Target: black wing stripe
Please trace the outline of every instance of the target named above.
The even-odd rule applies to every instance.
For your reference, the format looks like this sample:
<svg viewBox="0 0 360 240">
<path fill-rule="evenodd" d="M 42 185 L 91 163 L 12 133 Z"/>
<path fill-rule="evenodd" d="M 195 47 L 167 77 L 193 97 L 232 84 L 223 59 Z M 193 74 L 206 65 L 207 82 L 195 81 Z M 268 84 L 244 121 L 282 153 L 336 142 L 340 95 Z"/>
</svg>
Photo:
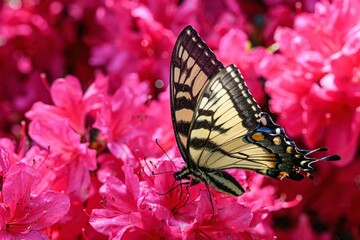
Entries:
<svg viewBox="0 0 360 240">
<path fill-rule="evenodd" d="M 177 142 L 183 157 L 188 164 L 189 162 L 188 157 L 185 149 L 188 144 L 187 143 L 192 120 L 199 96 L 201 95 L 210 78 L 223 68 L 222 64 L 202 40 L 193 28 L 189 26 L 181 32 L 176 42 L 172 56 L 171 69 L 170 94 L 171 94 L 171 109 L 175 134 Z"/>
<path fill-rule="evenodd" d="M 241 168 L 257 170 L 263 172 L 264 169 L 275 166 L 277 160 L 276 156 L 265 149 L 246 141 L 245 136 L 257 126 L 260 113 L 260 108 L 249 92 L 247 87 L 238 69 L 234 66 L 230 66 L 217 74 L 206 88 L 197 109 L 195 111 L 196 115 L 191 130 L 188 150 L 194 162 L 200 166 L 212 169 Z"/>
<path fill-rule="evenodd" d="M 230 174 L 223 171 L 217 171 L 207 172 L 205 171 L 207 178 L 210 182 L 211 185 L 218 191 L 225 193 L 230 194 L 234 196 L 238 196 L 244 193 L 244 189 L 241 186 Z"/>
<path fill-rule="evenodd" d="M 240 115 L 243 122 L 244 127 L 253 129 L 257 126 L 259 117 L 261 110 L 252 95 L 249 91 L 247 86 L 241 74 L 237 68 L 233 65 L 229 67 L 228 73 L 225 77 L 224 83 L 225 82 L 227 83 L 222 85 L 228 92 L 232 97 L 230 98 L 233 102 L 233 106 L 237 109 L 238 114 Z"/>
<path fill-rule="evenodd" d="M 193 92 L 194 86 L 195 80 L 201 72 L 201 69 L 199 68 L 194 77 L 191 77 L 197 59 L 196 58 L 193 64 L 193 65 L 188 68 L 187 67 L 185 63 L 182 70 L 182 72 L 186 72 L 186 76 L 184 82 L 185 83 L 175 83 L 175 88 L 177 88 L 178 92 L 185 93 L 185 95 L 190 96 L 190 99 L 189 99 L 185 97 L 179 97 L 175 96 L 175 112 L 179 110 L 187 109 L 193 111 L 193 109 L 195 109 L 196 102 L 194 102 L 194 99 L 197 99 L 199 94 L 203 91 L 204 86 L 201 87 L 199 91 L 195 93 Z M 177 129 L 178 134 L 182 135 L 186 137 L 188 136 L 189 131 L 191 123 L 189 120 L 191 120 L 192 119 L 188 119 L 188 121 L 180 121 L 178 122 L 182 124 L 180 125 L 182 126 Z M 190 82 L 191 86 L 187 85 L 186 83 L 190 78 Z M 187 58 L 190 58 L 190 54 L 189 57 Z"/>
</svg>

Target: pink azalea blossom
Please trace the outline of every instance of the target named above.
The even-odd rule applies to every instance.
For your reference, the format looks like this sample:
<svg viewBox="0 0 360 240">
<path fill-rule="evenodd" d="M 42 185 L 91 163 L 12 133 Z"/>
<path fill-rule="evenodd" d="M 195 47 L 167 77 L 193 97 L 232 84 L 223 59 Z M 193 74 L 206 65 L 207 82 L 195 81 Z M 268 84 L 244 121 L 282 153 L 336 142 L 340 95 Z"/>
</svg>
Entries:
<svg viewBox="0 0 360 240">
<path fill-rule="evenodd" d="M 144 178 L 152 190 L 149 194 L 148 200 L 150 205 L 155 212 L 158 218 L 165 220 L 169 220 L 171 225 L 177 226 L 181 228 L 190 224 L 188 221 L 183 222 L 186 219 L 193 219 L 195 215 L 194 209 L 197 205 L 196 201 L 199 196 L 201 185 L 196 185 L 189 188 L 176 181 L 173 176 L 174 170 L 174 165 L 168 161 L 163 161 L 163 159 L 152 159 L 143 161 L 145 172 Z M 181 167 L 182 163 L 179 158 L 176 158 L 174 163 L 176 167 Z M 150 173 L 146 173 L 152 166 L 157 168 Z M 147 161 L 152 163 L 153 165 L 148 165 Z"/>
<path fill-rule="evenodd" d="M 103 43 L 93 48 L 91 62 L 94 66 L 103 66 L 112 74 L 124 79 L 127 74 L 136 72 L 141 80 L 148 80 L 150 83 L 150 92 L 152 95 L 168 86 L 169 72 L 168 66 L 169 66 L 172 48 L 176 38 L 176 34 L 186 25 L 191 24 L 196 28 L 209 40 L 210 45 L 216 46 L 221 36 L 232 28 L 251 28 L 246 22 L 240 8 L 236 2 L 232 0 L 222 2 L 192 1 L 183 1 L 180 5 L 175 1 L 156 0 L 152 2 L 144 1 L 135 2 L 126 0 L 127 1 L 120 1 L 108 2 L 105 8 L 98 11 L 98 19 L 100 23 L 107 31 L 107 35 L 108 39 Z M 112 84 L 117 87 L 120 84 L 113 81 Z M 116 23 L 122 22 L 121 26 Z"/>
<path fill-rule="evenodd" d="M 80 134 L 84 134 L 86 130 L 86 123 L 85 121 L 86 115 L 99 108 L 108 89 L 108 79 L 100 74 L 98 74 L 96 80 L 89 88 L 87 92 L 83 94 L 79 80 L 73 76 L 68 76 L 63 79 L 61 78 L 56 80 L 52 85 L 50 89 L 50 94 L 55 105 L 49 105 L 42 102 L 38 102 L 34 104 L 31 110 L 26 113 L 27 117 L 32 120 L 39 119 L 43 119 L 44 114 L 49 119 L 60 119 L 68 121 L 72 129 L 73 129 Z"/>
<path fill-rule="evenodd" d="M 104 103 L 104 104 L 97 115 L 94 127 L 100 130 L 101 134 L 100 138 L 106 142 L 111 153 L 118 158 L 124 158 L 132 152 L 129 147 L 129 143 L 134 139 L 144 134 L 144 132 L 140 130 L 142 119 L 142 112 L 145 111 L 145 104 L 148 98 L 147 83 L 139 83 L 135 74 L 128 77 L 127 81 L 130 86 L 119 87 L 113 96 L 109 96 Z M 135 86 L 136 82 L 140 85 L 136 87 L 129 87 L 131 86 Z"/>
<path fill-rule="evenodd" d="M 226 236 L 236 239 L 247 238 L 251 236 L 268 237 L 274 236 L 270 231 L 264 232 L 264 228 L 269 230 L 265 225 L 259 226 L 271 210 L 270 205 L 275 210 L 286 206 L 275 200 L 268 200 L 274 190 L 269 186 L 259 193 L 262 197 L 250 196 L 237 199 L 227 195 L 218 193 L 211 188 L 212 200 L 209 199 L 209 192 L 203 183 L 188 187 L 180 185 L 173 179 L 174 165 L 167 161 L 152 159 L 152 164 L 160 164 L 154 175 L 149 175 L 149 165 L 144 159 L 144 171 L 139 177 L 134 176 L 132 168 L 126 166 L 122 167 L 126 178 L 122 181 L 109 176 L 101 189 L 101 193 L 103 197 L 103 208 L 93 210 L 90 221 L 91 225 L 98 231 L 108 235 L 112 238 L 132 239 L 130 237 L 165 237 L 171 239 L 205 239 L 214 238 L 221 239 Z M 257 181 L 258 186 L 253 184 L 254 188 L 260 189 L 261 181 Z M 180 166 L 181 161 L 175 161 L 175 165 Z M 239 174 L 243 178 L 247 176 Z"/>
<path fill-rule="evenodd" d="M 320 0 L 265 0 L 264 2 L 267 6 L 267 10 L 264 14 L 264 20 L 263 39 L 266 46 L 270 45 L 275 42 L 273 38 L 275 32 L 278 27 L 291 27 L 297 14 L 305 12 L 314 12 L 315 4 Z"/>
<path fill-rule="evenodd" d="M 0 194 L 0 239 L 7 239 L 230 239 L 296 239 L 300 237 L 311 239 L 359 237 L 358 188 L 358 150 L 360 118 L 359 107 L 359 5 L 356 0 L 321 1 L 315 5 L 316 0 L 268 0 L 255 2 L 230 0 L 209 2 L 204 0 L 171 1 L 167 0 L 115 1 L 61 1 L 10 1 L 0 3 L 0 55 L 5 61 L 0 62 L 0 113 L 0 132 L 4 137 L 12 133 L 21 140 L 17 143 L 6 138 L 0 138 L 0 175 L 2 186 Z M 266 111 L 267 107 L 262 81 L 265 76 L 272 111 L 278 115 L 278 121 L 292 137 L 310 148 L 320 146 L 329 147 L 331 152 L 342 155 L 343 160 L 332 164 L 321 162 L 314 164 L 316 179 L 293 182 L 289 180 L 277 181 L 252 172 L 239 169 L 226 170 L 247 190 L 242 196 L 235 197 L 220 193 L 202 183 L 191 186 L 187 181 L 176 181 L 172 175 L 184 166 L 174 136 L 170 111 L 169 90 L 169 65 L 174 42 L 181 29 L 188 24 L 193 25 L 225 65 L 235 63 L 241 70 L 252 94 Z M 268 49 L 253 46 L 272 44 L 275 31 L 275 44 Z M 28 122 L 19 124 L 25 112 Z M 94 66 L 100 68 L 104 73 L 96 72 Z M 275 55 L 269 51 L 278 48 Z"/>
<path fill-rule="evenodd" d="M 259 63 L 263 58 L 270 54 L 263 48 L 254 48 L 250 49 L 250 43 L 246 35 L 242 30 L 232 29 L 220 39 L 218 51 L 218 57 L 222 60 L 225 65 L 236 64 L 241 71 L 242 75 L 243 75 L 251 93 L 260 105 L 264 105 L 265 95 L 262 84 L 259 79 L 261 75 L 260 74 Z"/>
<path fill-rule="evenodd" d="M 58 79 L 52 86 L 50 90 L 55 106 L 47 105 L 41 102 L 36 103 L 26 116 L 32 120 L 29 125 L 29 133 L 33 140 L 44 148 L 50 148 L 50 156 L 55 161 L 51 163 L 51 168 L 55 170 L 58 177 L 58 182 L 66 182 L 67 193 L 74 193 L 80 198 L 85 199 L 89 196 L 87 189 L 90 184 L 90 179 L 89 170 L 94 170 L 96 167 L 96 151 L 89 148 L 89 143 L 82 143 L 82 135 L 86 133 L 86 124 L 85 119 L 87 115 L 100 108 L 103 97 L 107 89 L 106 79 L 100 75 L 87 92 L 83 95 L 78 80 L 70 76 L 64 79 Z M 68 182 L 68 179 L 78 180 Z"/>
<path fill-rule="evenodd" d="M 81 238 L 92 239 L 104 240 L 109 238 L 104 235 L 96 231 L 89 223 L 89 216 L 92 210 L 93 209 L 101 207 L 101 197 L 98 191 L 101 186 L 95 175 L 91 176 L 90 197 L 84 202 L 72 199 L 71 200 L 71 206 L 69 211 L 67 215 L 63 217 L 60 221 L 50 227 L 47 232 L 51 237 L 51 239 L 63 240 L 72 239 L 77 239 Z"/>
<path fill-rule="evenodd" d="M 168 92 L 158 95 L 158 101 L 151 100 L 149 96 L 149 90 L 147 82 L 139 82 L 137 74 L 130 74 L 113 95 L 107 95 L 102 106 L 97 115 L 93 127 L 100 131 L 98 140 L 106 143 L 109 150 L 116 158 L 122 159 L 122 161 L 132 161 L 136 158 L 141 158 L 150 156 L 155 157 L 159 156 L 163 154 L 161 147 L 166 150 L 172 148 L 175 142 L 172 132 L 171 117 L 169 106 Z M 155 143 L 158 138 L 160 147 Z"/>
<path fill-rule="evenodd" d="M 174 136 L 170 109 L 169 105 L 170 99 L 169 88 L 167 90 L 158 95 L 158 99 L 155 101 L 151 101 L 146 110 L 145 115 L 145 121 L 142 122 L 141 129 L 146 133 L 146 137 L 139 139 L 139 149 L 143 149 L 144 155 L 140 157 L 149 157 L 149 153 L 152 158 L 163 156 L 163 150 L 166 152 L 174 148 L 176 144 L 175 136 Z"/>
<path fill-rule="evenodd" d="M 36 169 L 23 163 L 11 164 L 5 153 L 5 149 L 1 148 L 2 154 L 0 158 L 2 169 L 1 174 L 2 182 L 0 210 L 1 217 L 0 230 L 0 235 L 2 239 L 50 239 L 41 230 L 52 225 L 58 221 L 68 212 L 70 205 L 69 197 L 63 193 L 48 190 L 44 191 L 40 191 L 37 189 L 41 176 Z"/>
<path fill-rule="evenodd" d="M 310 224 L 306 225 L 309 231 L 321 232 L 324 232 L 326 227 L 326 232 L 333 236 L 338 235 L 339 237 L 348 235 L 357 236 L 357 232 L 358 222 L 360 221 L 359 208 L 356 207 L 356 203 L 360 200 L 357 184 L 358 180 L 358 170 L 360 166 L 359 160 L 341 168 L 324 163 L 317 163 L 319 166 L 316 176 L 315 182 L 309 181 L 305 181 L 301 184 L 296 184 L 296 191 L 294 191 L 294 186 L 283 181 L 279 183 L 279 193 L 286 194 L 288 198 L 293 198 L 297 195 L 302 195 L 302 201 L 296 207 L 288 209 L 285 211 L 274 212 L 274 222 L 280 222 L 289 224 L 287 228 L 277 228 L 275 229 L 279 237 L 284 236 L 290 236 L 296 229 L 300 223 L 299 214 L 303 214 L 305 218 L 309 219 Z M 333 204 L 325 204 L 330 201 Z M 344 191 L 346 188 L 346 194 Z M 294 234 L 294 238 L 297 236 Z"/>
<path fill-rule="evenodd" d="M 144 206 L 143 201 L 147 191 L 145 186 L 141 186 L 138 177 L 133 172 L 132 168 L 125 166 L 123 169 L 125 173 L 125 182 L 121 182 L 117 178 L 109 177 L 104 185 L 100 188 L 100 192 L 103 197 L 103 209 L 93 209 L 90 224 L 98 231 L 104 234 L 109 235 L 110 239 L 132 239 L 141 237 L 158 238 L 169 236 L 166 232 L 166 225 L 155 218 L 153 213 Z"/>
<path fill-rule="evenodd" d="M 360 6 L 357 1 L 346 0 L 346 4 L 342 1 L 335 1 L 331 4 L 326 2 L 316 4 L 315 14 L 301 14 L 295 19 L 294 30 L 286 28 L 279 28 L 275 35 L 275 39 L 282 53 L 267 58 L 261 63 L 264 68 L 264 74 L 267 79 L 266 86 L 271 99 L 270 105 L 272 110 L 279 114 L 279 123 L 284 126 L 292 137 L 303 135 L 306 143 L 309 147 L 322 146 L 328 147 L 331 153 L 338 153 L 343 159 L 334 164 L 343 165 L 352 161 L 357 151 L 360 131 L 359 108 L 360 103 L 357 71 L 359 50 L 357 32 L 360 22 L 356 16 L 360 10 Z M 341 132 L 339 136 L 339 125 L 343 126 Z M 346 69 L 341 66 L 346 65 Z"/>
<path fill-rule="evenodd" d="M 197 204 L 196 213 L 194 221 L 185 229 L 185 239 L 224 239 L 228 238 L 239 239 L 243 235 L 245 230 L 249 228 L 252 218 L 252 214 L 249 208 L 239 204 L 234 203 L 232 204 L 228 204 L 217 209 L 218 211 L 216 215 L 212 216 L 211 213 L 211 207 L 207 191 L 200 191 L 200 198 Z"/>
<path fill-rule="evenodd" d="M 149 9 L 142 4 L 129 1 L 116 1 L 108 4 L 106 8 L 99 12 L 98 17 L 99 21 L 108 31 L 110 39 L 103 44 L 94 48 L 91 60 L 92 64 L 98 66 L 105 66 L 108 71 L 116 75 L 122 79 L 128 74 L 136 72 L 141 79 L 147 80 L 154 84 L 158 79 L 163 86 L 163 82 L 168 79 L 168 71 L 166 67 L 168 63 L 171 52 L 171 47 L 175 39 L 174 34 L 157 22 Z M 112 81 L 112 84 L 116 87 L 120 86 L 119 82 Z M 137 31 L 133 31 L 132 24 L 135 24 Z M 114 24 L 114 23 L 121 21 L 123 25 Z M 114 20 L 109 23 L 109 18 Z"/>
<path fill-rule="evenodd" d="M 48 2 L 21 1 L 21 2 L 5 2 L 1 4 L 0 11 L 1 15 L 0 22 L 0 57 L 7 60 L 1 62 L 0 67 L 1 78 L 0 83 L 1 96 L 0 103 L 0 109 L 2 113 L 0 117 L 0 131 L 4 137 L 12 133 L 19 134 L 16 124 L 23 120 L 24 113 L 37 101 L 50 102 L 46 86 L 41 79 L 40 75 L 45 73 L 49 80 L 64 76 L 65 73 L 73 73 L 82 79 L 85 83 L 93 78 L 94 70 L 88 62 L 90 47 L 101 33 L 97 24 L 94 12 L 96 8 L 102 5 L 102 1 L 76 1 L 68 2 L 64 1 Z"/>
</svg>

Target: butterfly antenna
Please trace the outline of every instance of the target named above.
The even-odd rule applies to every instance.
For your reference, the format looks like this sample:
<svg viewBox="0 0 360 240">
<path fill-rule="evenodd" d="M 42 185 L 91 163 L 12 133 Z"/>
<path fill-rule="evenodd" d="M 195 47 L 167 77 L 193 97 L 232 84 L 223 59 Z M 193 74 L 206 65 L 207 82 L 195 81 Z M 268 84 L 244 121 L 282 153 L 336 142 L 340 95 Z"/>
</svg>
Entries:
<svg viewBox="0 0 360 240">
<path fill-rule="evenodd" d="M 157 138 L 156 137 L 155 141 L 157 145 L 167 157 L 171 162 L 171 159 L 167 153 L 162 147 L 159 143 Z"/>
<path fill-rule="evenodd" d="M 158 146 L 167 157 L 174 167 L 176 171 L 177 169 L 177 167 L 176 166 L 169 156 L 159 143 L 157 138 L 156 137 L 155 141 Z"/>
</svg>

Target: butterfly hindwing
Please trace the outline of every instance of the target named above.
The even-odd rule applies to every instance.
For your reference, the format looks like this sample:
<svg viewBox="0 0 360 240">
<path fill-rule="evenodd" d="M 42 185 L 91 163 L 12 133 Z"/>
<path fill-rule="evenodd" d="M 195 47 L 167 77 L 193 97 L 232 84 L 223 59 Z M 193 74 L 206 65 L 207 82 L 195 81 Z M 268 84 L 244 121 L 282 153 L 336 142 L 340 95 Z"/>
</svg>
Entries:
<svg viewBox="0 0 360 240">
<path fill-rule="evenodd" d="M 187 160 L 186 147 L 188 143 L 188 137 L 191 123 L 198 100 L 212 76 L 213 76 L 223 68 L 223 64 L 218 60 L 214 54 L 198 35 L 196 31 L 191 26 L 187 26 L 180 34 L 174 48 L 172 56 L 170 77 L 171 107 L 172 116 L 176 139 L 181 153 L 187 164 L 193 164 Z"/>
</svg>

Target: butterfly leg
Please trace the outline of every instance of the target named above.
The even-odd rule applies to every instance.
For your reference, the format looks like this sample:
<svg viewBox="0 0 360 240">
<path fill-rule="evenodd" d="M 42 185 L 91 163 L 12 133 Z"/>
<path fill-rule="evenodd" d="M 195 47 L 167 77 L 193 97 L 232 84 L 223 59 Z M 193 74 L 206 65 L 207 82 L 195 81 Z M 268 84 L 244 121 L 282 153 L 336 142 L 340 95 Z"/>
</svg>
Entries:
<svg viewBox="0 0 360 240">
<path fill-rule="evenodd" d="M 207 189 L 209 195 L 209 199 L 211 204 L 212 212 L 212 218 L 214 215 L 214 208 L 213 201 L 210 189 L 209 190 L 209 185 L 206 183 L 205 185 Z"/>
</svg>

